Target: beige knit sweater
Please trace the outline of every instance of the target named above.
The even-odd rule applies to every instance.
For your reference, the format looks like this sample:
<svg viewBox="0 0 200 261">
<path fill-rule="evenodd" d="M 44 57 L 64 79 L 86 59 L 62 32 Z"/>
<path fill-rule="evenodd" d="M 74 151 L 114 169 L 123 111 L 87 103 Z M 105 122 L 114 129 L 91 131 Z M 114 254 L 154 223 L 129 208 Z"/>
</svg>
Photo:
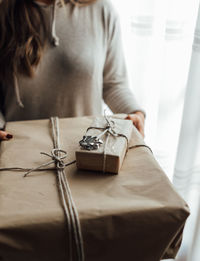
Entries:
<svg viewBox="0 0 200 261">
<path fill-rule="evenodd" d="M 55 5 L 40 5 L 44 14 L 48 28 L 49 43 L 46 48 L 41 62 L 37 68 L 34 78 L 28 78 L 17 74 L 16 81 L 10 81 L 10 84 L 1 83 L 0 102 L 0 106 L 6 120 L 7 121 L 38 119 L 47 118 L 51 116 L 68 117 L 90 115 L 98 115 L 102 113 L 102 99 L 109 106 L 114 113 L 130 113 L 135 111 L 142 110 L 138 105 L 133 95 L 128 87 L 127 76 L 121 42 L 120 27 L 118 17 L 114 9 L 109 0 L 99 0 L 92 4 L 84 7 L 78 7 L 68 3 L 62 6 L 60 1 L 57 0 Z M 25 108 L 19 107 L 20 98 Z"/>
</svg>

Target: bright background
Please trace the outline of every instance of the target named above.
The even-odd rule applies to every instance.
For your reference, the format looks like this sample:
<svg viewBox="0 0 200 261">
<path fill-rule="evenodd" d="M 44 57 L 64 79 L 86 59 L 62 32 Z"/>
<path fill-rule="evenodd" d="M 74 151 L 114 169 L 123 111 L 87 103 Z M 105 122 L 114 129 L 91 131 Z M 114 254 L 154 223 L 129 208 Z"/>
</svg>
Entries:
<svg viewBox="0 0 200 261">
<path fill-rule="evenodd" d="M 157 159 L 170 179 L 172 179 L 182 116 L 184 99 L 192 48 L 193 37 L 198 9 L 199 0 L 111 0 L 118 11 L 121 20 L 122 36 L 127 64 L 130 77 L 131 88 L 136 96 L 141 105 L 145 108 L 147 114 L 145 131 L 146 135 L 145 142 L 151 146 Z"/>
</svg>

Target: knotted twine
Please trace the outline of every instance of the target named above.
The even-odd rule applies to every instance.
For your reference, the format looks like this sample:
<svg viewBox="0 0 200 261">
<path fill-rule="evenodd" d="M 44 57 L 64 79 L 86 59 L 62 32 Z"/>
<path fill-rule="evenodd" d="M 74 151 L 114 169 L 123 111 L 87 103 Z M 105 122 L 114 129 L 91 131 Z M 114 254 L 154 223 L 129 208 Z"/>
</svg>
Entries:
<svg viewBox="0 0 200 261">
<path fill-rule="evenodd" d="M 104 110 L 104 118 L 106 121 L 106 126 L 104 127 L 96 127 L 92 126 L 88 128 L 87 128 L 85 136 L 86 136 L 88 131 L 92 129 L 100 130 L 105 133 L 103 134 L 106 135 L 105 143 L 103 151 L 103 163 L 102 170 L 104 174 L 106 172 L 106 168 L 107 150 L 108 144 L 110 136 L 117 137 L 121 137 L 125 138 L 126 142 L 126 153 L 127 153 L 129 149 L 137 148 L 140 147 L 144 147 L 148 148 L 151 152 L 153 155 L 153 153 L 150 147 L 144 144 L 132 145 L 134 146 L 128 147 L 128 145 L 129 141 L 127 136 L 125 134 L 119 133 L 115 131 L 115 121 L 109 119 Z"/>
<path fill-rule="evenodd" d="M 75 204 L 73 200 L 72 195 L 68 181 L 66 177 L 65 168 L 70 165 L 75 163 L 77 161 L 73 161 L 69 163 L 65 164 L 63 160 L 67 157 L 67 152 L 60 148 L 60 133 L 59 122 L 58 117 L 51 117 L 50 120 L 52 129 L 53 149 L 50 154 L 43 152 L 40 153 L 53 159 L 47 163 L 42 164 L 38 167 L 30 169 L 14 167 L 12 168 L 0 168 L 0 171 L 11 171 L 9 170 L 18 171 L 27 171 L 23 177 L 27 177 L 31 172 L 38 171 L 50 170 L 55 169 L 57 174 L 58 184 L 62 201 L 63 207 L 67 221 L 69 242 L 69 261 L 73 261 L 74 255 L 73 251 L 75 250 L 75 256 L 77 256 L 74 260 L 79 261 L 84 261 L 84 255 L 83 240 L 82 236 L 81 227 L 78 214 Z M 55 168 L 44 168 L 53 163 L 55 164 Z"/>
</svg>

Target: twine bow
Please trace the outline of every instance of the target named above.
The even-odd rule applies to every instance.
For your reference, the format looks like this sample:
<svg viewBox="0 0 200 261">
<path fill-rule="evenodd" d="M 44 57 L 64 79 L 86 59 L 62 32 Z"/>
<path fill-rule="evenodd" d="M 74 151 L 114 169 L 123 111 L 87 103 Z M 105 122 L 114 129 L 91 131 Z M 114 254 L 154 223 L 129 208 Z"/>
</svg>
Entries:
<svg viewBox="0 0 200 261">
<path fill-rule="evenodd" d="M 128 145 L 128 139 L 126 135 L 119 133 L 118 134 L 115 130 L 115 122 L 114 120 L 110 120 L 107 116 L 108 115 L 104 114 L 104 118 L 106 121 L 106 126 L 104 127 L 89 127 L 86 132 L 86 133 L 91 129 L 95 129 L 104 131 L 98 136 L 96 137 L 102 136 L 107 134 L 111 135 L 115 137 L 123 137 L 125 138 L 127 142 L 127 147 Z"/>
<path fill-rule="evenodd" d="M 65 168 L 66 167 L 74 163 L 75 163 L 75 161 L 65 164 L 63 160 L 64 159 L 67 157 L 67 152 L 63 150 L 56 148 L 54 149 L 52 149 L 51 154 L 45 153 L 47 152 L 41 152 L 40 154 L 50 157 L 53 160 L 39 166 L 35 168 L 33 168 L 27 171 L 24 175 L 24 177 L 25 177 L 31 173 L 35 171 L 40 170 L 42 167 L 43 171 L 45 166 L 46 167 L 54 163 L 55 163 L 56 167 L 56 169 L 64 170 Z M 64 154 L 63 155 L 63 156 L 60 155 Z"/>
</svg>

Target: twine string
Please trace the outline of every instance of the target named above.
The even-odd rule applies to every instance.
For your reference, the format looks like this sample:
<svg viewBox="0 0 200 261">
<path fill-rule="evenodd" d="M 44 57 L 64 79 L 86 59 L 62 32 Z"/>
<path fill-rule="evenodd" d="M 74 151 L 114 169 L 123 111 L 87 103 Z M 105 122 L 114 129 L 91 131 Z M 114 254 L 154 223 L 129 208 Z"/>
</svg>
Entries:
<svg viewBox="0 0 200 261">
<path fill-rule="evenodd" d="M 78 261 L 83 261 L 84 259 L 84 252 L 82 235 L 78 212 L 75 205 L 67 178 L 66 179 L 65 169 L 65 165 L 62 159 L 61 158 L 61 154 L 66 152 L 60 149 L 60 133 L 59 122 L 57 117 L 52 117 L 51 120 L 52 130 L 53 142 L 55 151 L 55 155 L 54 159 L 56 164 L 59 183 L 60 191 L 61 191 L 62 199 L 66 216 L 68 221 L 68 228 L 70 225 L 69 232 L 70 230 L 69 237 L 69 247 L 70 251 L 69 255 L 70 261 L 73 260 L 73 238 L 75 241 L 75 246 L 76 250 L 77 258 Z M 65 154 L 64 157 L 66 156 Z"/>
</svg>

